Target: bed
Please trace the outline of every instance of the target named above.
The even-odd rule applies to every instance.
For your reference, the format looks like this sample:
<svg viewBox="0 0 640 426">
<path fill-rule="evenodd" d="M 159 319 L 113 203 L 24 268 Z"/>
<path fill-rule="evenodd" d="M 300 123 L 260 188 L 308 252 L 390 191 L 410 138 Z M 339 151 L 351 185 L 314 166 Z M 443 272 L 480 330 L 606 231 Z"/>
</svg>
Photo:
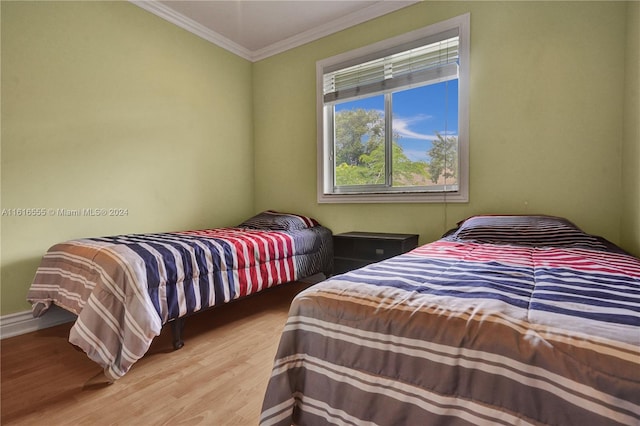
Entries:
<svg viewBox="0 0 640 426">
<path fill-rule="evenodd" d="M 250 295 L 280 284 L 303 279 L 319 274 L 330 275 L 332 266 L 332 232 L 312 218 L 300 215 L 265 210 L 236 227 L 164 233 L 126 235 L 73 240 L 54 245 L 43 256 L 27 296 L 35 318 L 43 315 L 54 304 L 79 316 L 70 331 L 69 341 L 86 352 L 91 359 L 103 367 L 105 376 L 111 381 L 121 378 L 147 351 L 154 337 L 160 334 L 162 326 L 170 322 L 174 333 L 174 347 L 182 347 L 181 331 L 185 316 Z"/>
<path fill-rule="evenodd" d="M 260 421 L 261 425 L 480 425 L 484 424 L 523 425 L 640 425 L 640 261 L 603 239 L 587 234 L 565 219 L 546 216 L 482 216 L 470 217 L 442 238 L 405 254 L 328 279 L 299 293 L 292 303 L 265 394 Z"/>
</svg>

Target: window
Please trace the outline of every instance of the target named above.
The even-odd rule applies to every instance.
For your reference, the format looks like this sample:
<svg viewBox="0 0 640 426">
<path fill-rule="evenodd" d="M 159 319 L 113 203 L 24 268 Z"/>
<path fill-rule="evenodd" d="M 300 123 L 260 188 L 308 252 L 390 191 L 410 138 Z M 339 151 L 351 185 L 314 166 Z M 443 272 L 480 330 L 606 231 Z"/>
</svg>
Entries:
<svg viewBox="0 0 640 426">
<path fill-rule="evenodd" d="M 318 202 L 468 202 L 468 99 L 469 13 L 392 39 L 317 62 L 318 118 Z"/>
</svg>

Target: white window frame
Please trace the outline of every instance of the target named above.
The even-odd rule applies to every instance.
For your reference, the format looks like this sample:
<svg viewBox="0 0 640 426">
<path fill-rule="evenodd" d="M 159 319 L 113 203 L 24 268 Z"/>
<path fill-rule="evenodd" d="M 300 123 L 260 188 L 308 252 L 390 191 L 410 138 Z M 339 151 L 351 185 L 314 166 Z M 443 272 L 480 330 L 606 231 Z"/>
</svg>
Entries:
<svg viewBox="0 0 640 426">
<path fill-rule="evenodd" d="M 317 117 L 317 154 L 318 158 L 317 173 L 317 203 L 387 203 L 399 202 L 406 203 L 417 202 L 421 203 L 454 202 L 462 203 L 468 202 L 469 186 L 469 141 L 468 130 L 469 116 L 468 112 L 470 23 L 470 14 L 467 13 L 402 35 L 318 61 L 316 65 Z M 327 120 L 325 116 L 329 108 L 325 108 L 323 89 L 323 77 L 325 69 L 360 58 L 366 58 L 388 49 L 420 39 L 442 33 L 457 28 L 459 38 L 458 117 L 458 190 L 448 192 L 409 192 L 395 191 L 383 192 L 341 193 L 333 192 L 332 183 L 333 166 L 331 156 L 333 142 L 332 120 Z"/>
</svg>

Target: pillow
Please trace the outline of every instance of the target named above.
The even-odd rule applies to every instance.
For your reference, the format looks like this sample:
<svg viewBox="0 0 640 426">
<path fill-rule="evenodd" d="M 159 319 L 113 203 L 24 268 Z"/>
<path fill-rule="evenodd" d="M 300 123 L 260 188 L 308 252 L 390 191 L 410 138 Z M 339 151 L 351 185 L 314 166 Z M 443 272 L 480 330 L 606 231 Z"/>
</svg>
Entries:
<svg viewBox="0 0 640 426">
<path fill-rule="evenodd" d="M 245 221 L 239 225 L 239 227 L 270 230 L 298 230 L 310 228 L 318 225 L 318 223 L 315 219 L 301 215 L 277 212 L 271 210 L 267 210 Z"/>
<path fill-rule="evenodd" d="M 460 223 L 458 229 L 447 238 L 460 241 L 470 241 L 495 244 L 507 244 L 531 246 L 574 247 L 578 246 L 599 249 L 607 249 L 605 245 L 596 237 L 585 233 L 567 219 L 550 216 L 484 215 L 471 217 Z"/>
</svg>

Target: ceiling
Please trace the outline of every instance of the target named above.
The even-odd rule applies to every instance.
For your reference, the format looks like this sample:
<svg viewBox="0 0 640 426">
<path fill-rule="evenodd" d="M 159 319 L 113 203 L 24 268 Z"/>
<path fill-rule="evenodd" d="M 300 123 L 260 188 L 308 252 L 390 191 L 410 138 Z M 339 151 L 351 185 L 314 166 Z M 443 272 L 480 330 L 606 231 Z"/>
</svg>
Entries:
<svg viewBox="0 0 640 426">
<path fill-rule="evenodd" d="M 135 4 L 193 33 L 251 61 L 256 61 L 290 49 L 344 29 L 408 6 L 418 2 L 414 0 L 349 0 L 345 1 L 331 0 L 193 0 L 146 1 L 130 0 Z"/>
</svg>

